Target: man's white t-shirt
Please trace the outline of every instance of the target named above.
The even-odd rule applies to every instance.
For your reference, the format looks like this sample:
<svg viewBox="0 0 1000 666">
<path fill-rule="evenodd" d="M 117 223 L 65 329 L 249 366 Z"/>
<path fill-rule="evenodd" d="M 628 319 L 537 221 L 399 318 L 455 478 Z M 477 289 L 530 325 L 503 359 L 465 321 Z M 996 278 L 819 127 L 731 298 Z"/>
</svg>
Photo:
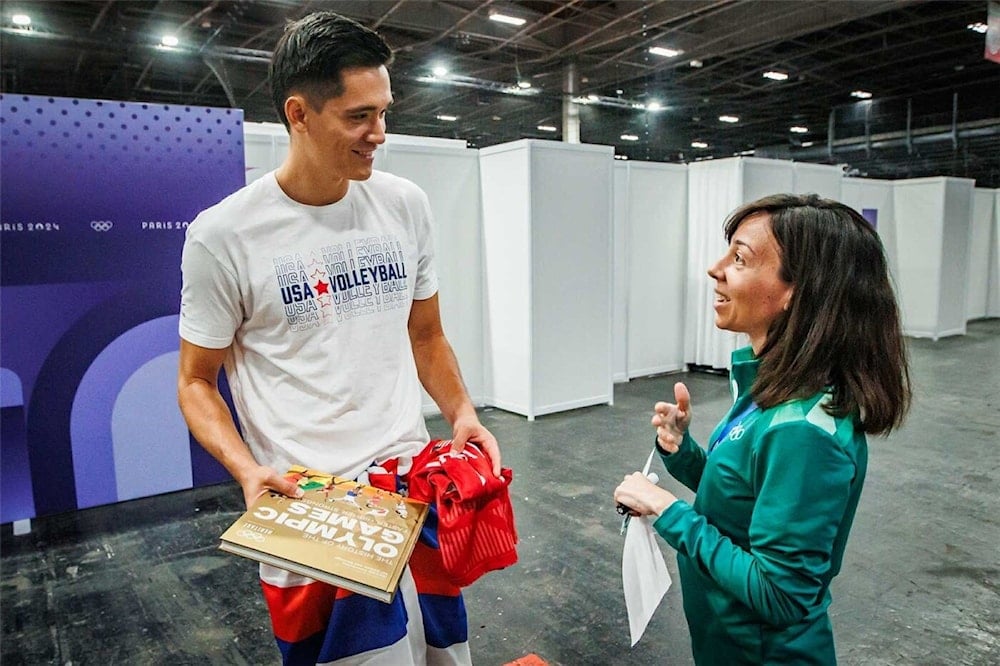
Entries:
<svg viewBox="0 0 1000 666">
<path fill-rule="evenodd" d="M 326 206 L 307 206 L 290 199 L 279 187 L 273 171 L 201 213 L 188 228 L 182 262 L 183 279 L 179 332 L 183 339 L 201 347 L 230 350 L 224 365 L 244 438 L 257 461 L 282 472 L 294 463 L 353 479 L 374 462 L 418 452 L 429 440 L 421 411 L 421 394 L 407 328 L 412 299 L 427 299 L 436 293 L 429 201 L 416 184 L 377 170 L 368 181 L 352 181 L 344 199 Z"/>
</svg>

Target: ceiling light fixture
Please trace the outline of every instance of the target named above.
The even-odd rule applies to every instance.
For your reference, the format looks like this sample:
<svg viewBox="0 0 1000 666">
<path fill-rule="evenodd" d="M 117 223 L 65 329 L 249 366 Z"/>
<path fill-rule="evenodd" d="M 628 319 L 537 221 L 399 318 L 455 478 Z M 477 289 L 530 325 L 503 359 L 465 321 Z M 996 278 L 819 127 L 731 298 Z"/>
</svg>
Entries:
<svg viewBox="0 0 1000 666">
<path fill-rule="evenodd" d="M 502 94 L 521 96 L 529 96 L 539 94 L 542 89 L 534 88 L 524 88 L 514 84 L 499 82 L 454 74 L 447 74 L 447 76 L 440 77 L 436 76 L 419 76 L 415 79 L 422 83 L 470 88 L 489 91 Z"/>
<path fill-rule="evenodd" d="M 629 159 L 627 155 L 614 154 L 614 159 L 617 160 L 627 160 Z"/>
<path fill-rule="evenodd" d="M 702 60 L 696 59 L 689 61 L 689 66 L 692 68 L 702 68 L 704 64 Z"/>
<path fill-rule="evenodd" d="M 690 145 L 692 148 L 705 149 L 709 147 L 708 143 L 701 141 L 692 141 Z"/>
<path fill-rule="evenodd" d="M 556 132 L 557 130 L 558 129 L 554 126 L 550 125 L 538 125 L 537 128 L 538 130 L 548 132 Z"/>
<path fill-rule="evenodd" d="M 638 141 L 639 139 L 640 138 L 636 135 L 632 134 L 621 134 L 620 139 L 627 141 Z"/>
<path fill-rule="evenodd" d="M 161 45 L 168 47 L 176 47 L 179 43 L 179 39 L 174 35 L 167 34 L 161 37 Z"/>
<path fill-rule="evenodd" d="M 665 108 L 657 102 L 652 102 L 648 105 L 644 103 L 618 96 L 604 96 L 593 94 L 592 95 L 571 97 L 571 101 L 576 104 L 585 105 L 594 105 L 624 109 L 657 111 Z"/>
<path fill-rule="evenodd" d="M 987 24 L 981 22 L 977 22 L 966 25 L 967 29 L 968 29 L 981 34 L 985 34 L 988 30 Z"/>
<path fill-rule="evenodd" d="M 457 120 L 457 116 L 445 114 L 439 114 L 434 117 L 439 120 L 443 121 L 452 122 Z"/>
<path fill-rule="evenodd" d="M 532 86 L 531 82 L 525 80 L 522 80 L 518 81 L 517 86 L 522 89 L 528 89 L 532 87 Z"/>
<path fill-rule="evenodd" d="M 789 128 L 790 133 L 803 134 L 808 133 L 808 128 L 804 126 L 793 126 Z"/>
<path fill-rule="evenodd" d="M 717 119 L 721 122 L 733 124 L 734 123 L 738 123 L 740 119 L 738 116 L 728 115 L 720 115 Z"/>
<path fill-rule="evenodd" d="M 802 148 L 810 147 L 814 145 L 814 141 L 805 141 L 801 143 Z"/>
<path fill-rule="evenodd" d="M 489 15 L 489 20 L 514 26 L 521 26 L 526 23 L 526 19 L 507 15 L 500 13 L 494 13 Z"/>
<path fill-rule="evenodd" d="M 659 46 L 649 47 L 648 52 L 652 54 L 664 57 L 675 57 L 684 52 L 680 50 Z"/>
<path fill-rule="evenodd" d="M 14 14 L 11 18 L 12 23 L 19 27 L 25 28 L 31 25 L 31 19 L 29 15 L 25 14 Z"/>
<path fill-rule="evenodd" d="M 765 78 L 776 81 L 784 81 L 790 78 L 788 74 L 784 72 L 772 70 L 764 72 L 762 76 Z"/>
<path fill-rule="evenodd" d="M 448 73 L 448 69 L 442 66 L 435 66 L 432 70 L 432 74 L 436 77 L 445 77 Z"/>
<path fill-rule="evenodd" d="M 858 89 L 860 90 L 855 90 L 850 93 L 851 96 L 860 99 L 869 99 L 873 96 L 871 92 L 866 91 Z"/>
</svg>

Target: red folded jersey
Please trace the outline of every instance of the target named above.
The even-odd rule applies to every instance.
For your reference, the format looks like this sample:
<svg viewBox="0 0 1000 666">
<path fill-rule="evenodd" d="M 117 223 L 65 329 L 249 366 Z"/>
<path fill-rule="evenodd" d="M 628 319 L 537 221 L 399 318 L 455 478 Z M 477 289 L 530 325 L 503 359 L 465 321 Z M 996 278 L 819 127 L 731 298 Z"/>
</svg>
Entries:
<svg viewBox="0 0 1000 666">
<path fill-rule="evenodd" d="M 467 443 L 461 452 L 452 452 L 450 440 L 433 440 L 415 457 L 409 475 L 409 496 L 415 499 L 435 504 L 438 511 L 438 543 L 445 570 L 455 585 L 467 586 L 487 572 L 507 567 L 517 561 L 517 538 L 509 492 L 513 471 L 503 467 L 500 477 L 494 477 L 489 456 L 473 443 Z"/>
</svg>

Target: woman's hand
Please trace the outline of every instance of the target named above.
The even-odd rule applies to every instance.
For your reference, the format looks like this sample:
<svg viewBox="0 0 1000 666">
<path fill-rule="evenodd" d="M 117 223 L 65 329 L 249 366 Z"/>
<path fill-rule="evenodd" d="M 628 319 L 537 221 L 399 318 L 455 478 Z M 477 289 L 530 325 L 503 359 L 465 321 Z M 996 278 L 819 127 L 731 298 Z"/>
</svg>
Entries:
<svg viewBox="0 0 1000 666">
<path fill-rule="evenodd" d="M 678 499 L 666 490 L 656 485 L 640 472 L 635 472 L 625 477 L 614 493 L 615 502 L 631 508 L 633 515 L 649 515 L 658 516 Z"/>
<path fill-rule="evenodd" d="M 676 453 L 683 437 L 691 422 L 690 396 L 685 384 L 679 382 L 674 385 L 675 404 L 664 402 L 657 402 L 654 407 L 654 415 L 651 421 L 656 430 L 657 440 L 659 446 L 669 453 Z"/>
</svg>

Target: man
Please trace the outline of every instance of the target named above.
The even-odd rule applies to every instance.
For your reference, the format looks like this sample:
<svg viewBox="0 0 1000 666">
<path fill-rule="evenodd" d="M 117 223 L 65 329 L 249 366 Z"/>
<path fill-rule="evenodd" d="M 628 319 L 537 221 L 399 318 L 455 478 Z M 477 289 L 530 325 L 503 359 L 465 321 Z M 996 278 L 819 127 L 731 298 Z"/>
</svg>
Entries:
<svg viewBox="0 0 1000 666">
<path fill-rule="evenodd" d="M 372 169 L 375 150 L 385 141 L 385 115 L 392 101 L 388 70 L 392 53 L 378 34 L 331 12 L 318 12 L 290 25 L 277 45 L 271 63 L 272 96 L 290 136 L 289 155 L 279 168 L 203 212 L 189 228 L 184 250 L 180 335 L 179 403 L 192 434 L 240 483 L 247 506 L 269 490 L 295 496 L 299 489 L 280 475 L 293 463 L 351 478 L 363 477 L 370 466 L 398 462 L 400 474 L 429 439 L 421 412 L 420 383 L 425 387 L 453 428 L 454 450 L 474 441 L 491 457 L 494 474 L 500 475 L 500 452 L 495 438 L 481 425 L 462 382 L 456 359 L 441 327 L 427 197 L 413 183 Z M 286 663 L 470 663 L 465 612 L 459 590 L 442 579 L 438 552 L 426 546 L 415 553 L 393 604 L 385 604 L 264 565 L 260 575 L 278 643 Z M 224 365 L 240 422 L 242 438 L 218 389 L 217 376 Z"/>
</svg>

